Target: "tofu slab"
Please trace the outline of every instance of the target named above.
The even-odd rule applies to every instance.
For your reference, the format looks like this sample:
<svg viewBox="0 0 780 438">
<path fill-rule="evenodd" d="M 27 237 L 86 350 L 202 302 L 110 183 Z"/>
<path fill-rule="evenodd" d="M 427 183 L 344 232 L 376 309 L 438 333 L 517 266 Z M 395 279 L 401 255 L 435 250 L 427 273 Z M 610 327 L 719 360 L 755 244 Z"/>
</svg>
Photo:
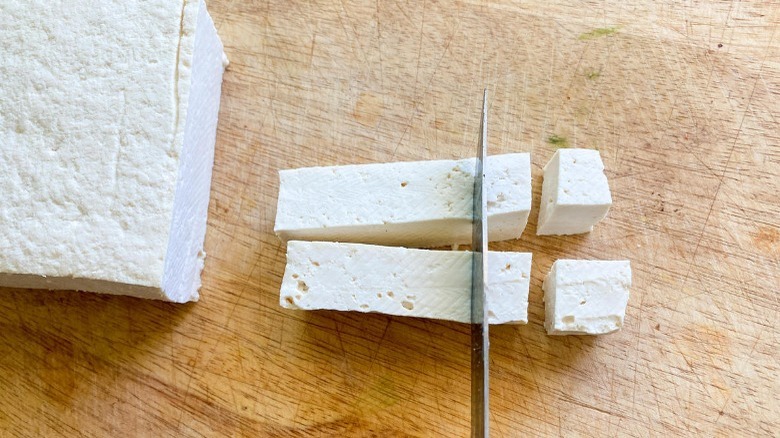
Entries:
<svg viewBox="0 0 780 438">
<path fill-rule="evenodd" d="M 586 334 L 594 335 L 610 333 L 619 330 L 623 325 L 631 281 L 630 261 L 557 260 L 543 282 L 545 306 L 545 327 L 549 335 Z"/>
<path fill-rule="evenodd" d="M 275 232 L 283 240 L 333 241 L 416 247 L 430 247 L 471 243 L 471 230 L 474 159 L 463 159 L 304 168 L 280 171 L 280 185 L 275 227 Z M 531 178 L 529 153 L 490 155 L 486 161 L 487 177 L 489 241 L 497 241 L 519 238 L 526 225 L 531 207 Z"/>
<path fill-rule="evenodd" d="M 0 46 L 0 174 L 0 286 L 30 288 L 73 289 L 183 302 L 197 300 L 205 254 L 203 250 L 221 84 L 226 60 L 221 42 L 203 1 L 154 0 L 139 2 L 81 0 L 69 2 L 1 2 L 0 23 L 5 43 Z"/>
<path fill-rule="evenodd" d="M 280 293 L 280 306 L 290 309 L 317 310 L 324 309 L 345 311 L 374 312 L 395 315 L 440 319 L 466 323 L 470 321 L 471 253 L 466 251 L 443 251 L 346 243 L 290 241 L 287 247 L 287 262 Z M 503 252 L 488 252 L 487 293 L 489 324 L 527 323 L 528 296 L 531 261 L 531 253 Z"/>
</svg>

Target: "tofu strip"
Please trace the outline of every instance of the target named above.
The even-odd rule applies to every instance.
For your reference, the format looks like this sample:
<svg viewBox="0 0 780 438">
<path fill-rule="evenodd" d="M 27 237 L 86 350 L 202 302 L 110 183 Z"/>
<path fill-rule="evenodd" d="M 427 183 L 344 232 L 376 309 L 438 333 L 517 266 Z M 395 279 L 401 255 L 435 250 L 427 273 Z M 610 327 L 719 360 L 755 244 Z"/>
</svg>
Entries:
<svg viewBox="0 0 780 438">
<path fill-rule="evenodd" d="M 474 159 L 464 159 L 304 168 L 280 171 L 280 184 L 275 231 L 282 240 L 337 241 L 415 247 L 431 247 L 471 243 L 471 230 Z M 487 177 L 489 240 L 496 241 L 519 238 L 525 227 L 531 207 L 531 182 L 529 153 L 489 156 L 486 163 Z"/>
<path fill-rule="evenodd" d="M 280 302 L 282 307 L 291 309 L 372 312 L 394 315 L 429 318 L 468 323 L 470 319 L 471 254 L 467 251 L 442 251 L 346 243 L 289 241 L 287 249 L 287 263 L 281 287 Z M 515 323 L 527 324 L 528 293 L 532 254 L 513 252 L 489 252 L 488 258 L 487 286 L 486 290 L 490 324 Z"/>
</svg>

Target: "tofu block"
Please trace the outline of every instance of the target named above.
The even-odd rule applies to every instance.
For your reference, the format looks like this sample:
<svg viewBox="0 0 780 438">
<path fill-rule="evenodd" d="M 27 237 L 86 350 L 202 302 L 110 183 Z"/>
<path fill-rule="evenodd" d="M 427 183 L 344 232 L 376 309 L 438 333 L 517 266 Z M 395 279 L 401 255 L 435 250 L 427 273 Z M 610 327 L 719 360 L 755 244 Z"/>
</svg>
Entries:
<svg viewBox="0 0 780 438">
<path fill-rule="evenodd" d="M 545 309 L 545 327 L 549 335 L 587 334 L 594 335 L 610 333 L 619 330 L 623 325 L 631 281 L 630 261 L 597 261 L 575 260 L 557 260 L 543 282 Z"/>
<path fill-rule="evenodd" d="M 181 302 L 197 300 L 205 254 L 203 250 L 222 77 L 227 60 L 204 1 L 149 0 L 140 2 L 80 0 L 67 2 L 4 2 L 0 22 L 4 42 L 0 47 L 0 181 L 0 286 L 25 288 L 72 289 Z"/>
<path fill-rule="evenodd" d="M 417 247 L 430 247 L 471 243 L 472 202 L 475 159 L 445 160 L 305 168 L 280 171 L 280 184 L 275 231 L 282 240 L 334 241 Z M 526 225 L 531 206 L 530 156 L 526 153 L 489 156 L 486 161 L 487 178 L 489 240 L 494 241 L 518 238 Z"/>
<path fill-rule="evenodd" d="M 585 233 L 592 231 L 593 226 L 605 217 L 612 203 L 611 196 L 606 176 L 603 172 L 604 168 L 598 151 L 586 149 L 559 149 L 545 167 L 537 231 L 537 235 L 565 235 Z"/>
<path fill-rule="evenodd" d="M 467 251 L 444 251 L 345 243 L 290 241 L 287 248 L 287 263 L 281 287 L 280 305 L 287 309 L 375 312 L 393 315 L 429 318 L 468 323 L 470 319 L 471 271 L 471 253 Z M 527 323 L 528 296 L 531 261 L 531 253 L 501 252 L 489 252 L 486 292 L 489 324 Z"/>
</svg>

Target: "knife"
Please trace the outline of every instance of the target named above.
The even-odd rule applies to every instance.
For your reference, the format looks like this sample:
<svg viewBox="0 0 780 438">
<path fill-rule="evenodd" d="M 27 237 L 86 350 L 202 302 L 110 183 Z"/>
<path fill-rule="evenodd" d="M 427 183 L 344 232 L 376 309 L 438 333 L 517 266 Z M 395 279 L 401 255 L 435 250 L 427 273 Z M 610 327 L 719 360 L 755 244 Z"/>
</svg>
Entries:
<svg viewBox="0 0 780 438">
<path fill-rule="evenodd" d="M 473 198 L 472 245 L 471 328 L 471 436 L 480 438 L 489 436 L 489 377 L 488 373 L 489 329 L 485 292 L 487 255 L 487 216 L 486 189 L 484 184 L 487 149 L 487 88 L 483 95 L 483 105 L 475 168 L 475 176 Z"/>
</svg>

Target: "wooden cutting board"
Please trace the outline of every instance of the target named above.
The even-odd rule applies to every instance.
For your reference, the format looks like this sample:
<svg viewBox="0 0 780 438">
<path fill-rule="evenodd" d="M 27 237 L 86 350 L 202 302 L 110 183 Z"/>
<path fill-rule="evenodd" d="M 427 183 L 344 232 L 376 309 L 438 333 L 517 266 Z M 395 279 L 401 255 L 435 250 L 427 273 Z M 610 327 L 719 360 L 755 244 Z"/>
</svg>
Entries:
<svg viewBox="0 0 780 438">
<path fill-rule="evenodd" d="M 775 324 L 780 314 L 780 38 L 780 10 L 769 4 L 652 2 L 493 2 L 259 2 L 212 0 L 208 3 L 231 62 L 225 77 L 206 245 L 208 254 L 200 303 L 179 305 L 69 292 L 0 290 L 0 436 L 467 436 L 469 428 L 469 327 L 461 324 L 375 315 L 286 311 L 277 305 L 286 249 L 273 235 L 278 169 L 303 166 L 469 157 L 477 139 L 482 87 L 490 89 L 490 153 L 528 152 L 532 154 L 534 209 L 522 239 L 491 245 L 494 250 L 533 251 L 529 325 L 493 327 L 491 335 L 491 424 L 494 436 L 771 436 L 780 431 L 780 336 Z M 603 337 L 548 337 L 543 330 L 542 279 L 557 258 L 631 259 L 634 280 L 623 331 Z M 535 237 L 542 168 L 558 147 L 598 148 L 605 163 L 614 201 L 610 215 L 587 236 Z"/>
</svg>

